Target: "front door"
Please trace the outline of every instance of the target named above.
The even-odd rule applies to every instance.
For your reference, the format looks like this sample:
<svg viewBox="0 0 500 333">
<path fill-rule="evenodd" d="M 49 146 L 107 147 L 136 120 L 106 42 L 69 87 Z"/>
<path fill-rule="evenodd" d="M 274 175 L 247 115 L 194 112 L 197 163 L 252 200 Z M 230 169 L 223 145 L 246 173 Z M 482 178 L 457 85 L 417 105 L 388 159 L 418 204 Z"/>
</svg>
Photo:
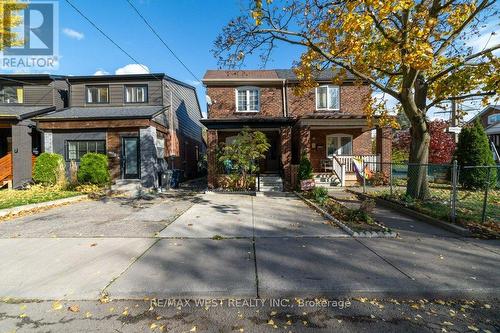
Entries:
<svg viewBox="0 0 500 333">
<path fill-rule="evenodd" d="M 124 179 L 140 179 L 139 142 L 139 137 L 122 137 L 122 158 L 121 156 L 122 163 L 122 174 Z"/>
<path fill-rule="evenodd" d="M 262 171 L 264 173 L 274 173 L 279 172 L 279 156 L 280 152 L 279 145 L 279 134 L 276 132 L 267 132 L 266 135 L 268 142 L 270 146 L 269 150 L 266 152 L 266 156 L 264 162 L 264 167 Z"/>
</svg>

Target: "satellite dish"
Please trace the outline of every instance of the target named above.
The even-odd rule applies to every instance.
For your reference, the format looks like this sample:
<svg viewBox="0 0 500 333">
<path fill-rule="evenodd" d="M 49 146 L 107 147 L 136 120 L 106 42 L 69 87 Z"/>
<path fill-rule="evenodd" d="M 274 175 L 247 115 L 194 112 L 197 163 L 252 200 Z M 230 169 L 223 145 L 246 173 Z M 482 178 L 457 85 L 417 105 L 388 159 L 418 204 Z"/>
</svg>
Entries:
<svg viewBox="0 0 500 333">
<path fill-rule="evenodd" d="M 208 105 L 212 105 L 213 104 L 212 100 L 209 95 L 204 96 L 206 97 L 206 102 Z"/>
</svg>

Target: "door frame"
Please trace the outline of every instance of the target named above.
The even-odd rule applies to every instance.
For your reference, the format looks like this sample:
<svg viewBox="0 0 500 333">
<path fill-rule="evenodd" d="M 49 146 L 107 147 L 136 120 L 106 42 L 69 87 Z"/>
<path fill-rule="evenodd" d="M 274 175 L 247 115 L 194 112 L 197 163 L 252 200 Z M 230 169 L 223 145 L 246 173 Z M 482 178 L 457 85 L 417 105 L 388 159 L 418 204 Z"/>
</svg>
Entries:
<svg viewBox="0 0 500 333">
<path fill-rule="evenodd" d="M 121 173 L 122 179 L 141 179 L 141 168 L 140 147 L 140 138 L 137 136 L 121 136 L 121 157 L 120 155 L 121 164 L 120 162 L 121 168 Z M 126 167 L 125 162 L 126 164 L 125 153 L 125 147 L 124 143 L 125 139 L 136 139 L 137 145 L 137 173 L 138 174 L 132 175 L 137 177 L 127 177 L 126 172 Z"/>
</svg>

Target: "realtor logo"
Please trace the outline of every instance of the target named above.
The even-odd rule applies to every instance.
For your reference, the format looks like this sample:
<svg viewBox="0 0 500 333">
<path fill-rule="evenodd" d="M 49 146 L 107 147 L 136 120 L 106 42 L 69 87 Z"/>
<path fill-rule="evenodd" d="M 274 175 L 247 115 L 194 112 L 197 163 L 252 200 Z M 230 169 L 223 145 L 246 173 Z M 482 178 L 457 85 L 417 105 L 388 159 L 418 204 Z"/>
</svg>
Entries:
<svg viewBox="0 0 500 333">
<path fill-rule="evenodd" d="M 0 6 L 2 6 L 2 17 L 0 21 L 6 23 L 4 27 L 0 27 L 0 29 L 6 31 L 1 42 L 4 48 L 0 51 L 1 63 L 1 69 L 25 70 L 38 69 L 56 69 L 58 65 L 58 2 L 49 0 L 14 3 L 7 1 L 0 0 Z M 13 26 L 7 22 L 19 22 Z"/>
</svg>

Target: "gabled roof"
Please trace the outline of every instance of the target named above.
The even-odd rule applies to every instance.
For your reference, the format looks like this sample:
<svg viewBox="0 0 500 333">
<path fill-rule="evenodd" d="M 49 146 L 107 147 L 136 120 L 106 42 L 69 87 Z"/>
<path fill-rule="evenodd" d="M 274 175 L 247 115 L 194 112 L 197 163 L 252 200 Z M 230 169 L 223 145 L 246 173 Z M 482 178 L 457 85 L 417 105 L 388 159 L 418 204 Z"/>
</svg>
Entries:
<svg viewBox="0 0 500 333">
<path fill-rule="evenodd" d="M 55 110 L 55 107 L 26 106 L 15 105 L 9 106 L 11 105 L 4 105 L 0 107 L 0 119 L 11 119 L 20 120 L 27 119 L 33 117 Z"/>
<path fill-rule="evenodd" d="M 498 105 L 489 105 L 487 106 L 473 117 L 471 119 L 467 121 L 467 123 L 471 123 L 475 121 L 476 118 L 480 117 L 485 113 L 489 111 L 490 109 L 494 109 L 500 111 L 500 105 L 496 104 Z"/>
<path fill-rule="evenodd" d="M 235 81 L 256 81 L 254 82 L 264 81 L 273 82 L 271 81 L 282 82 L 285 80 L 293 82 L 298 80 L 296 75 L 293 69 L 273 69 L 269 70 L 207 70 L 202 81 L 206 83 L 224 81 L 228 82 Z M 334 69 L 329 69 L 313 72 L 314 78 L 318 81 L 331 81 L 333 77 L 339 74 L 340 70 L 338 67 Z M 346 81 L 352 81 L 357 78 L 351 73 L 347 71 L 345 78 Z"/>
<path fill-rule="evenodd" d="M 71 107 L 52 112 L 34 119 L 38 121 L 53 121 L 76 120 L 86 120 L 109 119 L 150 119 L 165 110 L 165 106 L 119 106 L 115 107 Z"/>
</svg>

